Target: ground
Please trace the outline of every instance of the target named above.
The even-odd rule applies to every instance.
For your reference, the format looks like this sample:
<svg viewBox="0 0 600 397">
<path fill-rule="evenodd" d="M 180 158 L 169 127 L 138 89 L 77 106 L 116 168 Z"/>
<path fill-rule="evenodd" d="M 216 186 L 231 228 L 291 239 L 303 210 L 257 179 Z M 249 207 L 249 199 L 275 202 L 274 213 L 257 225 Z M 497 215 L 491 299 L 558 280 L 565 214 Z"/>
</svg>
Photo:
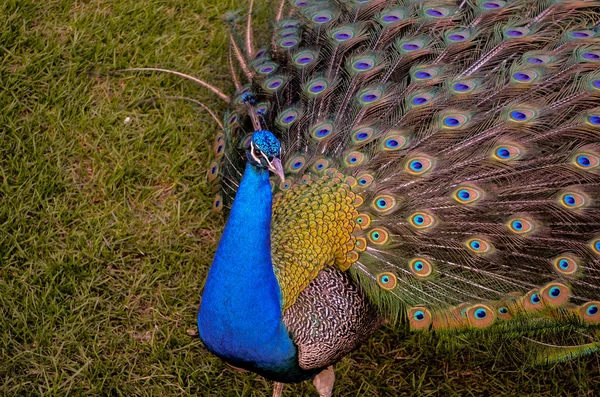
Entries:
<svg viewBox="0 0 600 397">
<path fill-rule="evenodd" d="M 0 395 L 231 396 L 269 396 L 273 385 L 257 375 L 232 372 L 205 349 L 197 337 L 196 316 L 203 283 L 224 220 L 210 213 L 212 199 L 205 175 L 217 126 L 206 111 L 168 96 L 188 96 L 200 100 L 222 114 L 225 106 L 212 93 L 174 77 L 156 73 L 106 74 L 121 68 L 155 66 L 175 69 L 205 79 L 228 92 L 232 89 L 227 73 L 227 37 L 221 17 L 227 10 L 244 7 L 242 0 L 116 0 L 112 1 L 36 0 L 6 0 L 0 3 L 0 305 Z M 509 341 L 495 346 L 471 343 L 449 350 L 430 337 L 385 329 L 337 366 L 336 396 L 457 395 L 593 395 L 600 388 L 599 355 L 551 366 L 528 367 L 521 363 L 518 352 Z M 285 388 L 284 396 L 317 395 L 309 382 Z M 265 2 L 259 5 L 258 16 L 273 6 Z"/>
</svg>

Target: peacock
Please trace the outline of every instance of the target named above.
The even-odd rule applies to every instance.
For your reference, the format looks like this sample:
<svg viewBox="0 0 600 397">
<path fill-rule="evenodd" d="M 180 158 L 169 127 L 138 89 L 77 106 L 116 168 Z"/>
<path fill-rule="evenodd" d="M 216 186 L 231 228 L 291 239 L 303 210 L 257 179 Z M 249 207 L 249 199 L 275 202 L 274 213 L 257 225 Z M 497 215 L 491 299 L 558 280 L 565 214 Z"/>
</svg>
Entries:
<svg viewBox="0 0 600 397">
<path fill-rule="evenodd" d="M 246 18 L 235 12 L 224 17 L 229 25 L 231 78 L 236 91 L 230 95 L 203 81 L 195 80 L 229 104 L 222 121 L 211 111 L 222 130 L 216 137 L 208 178 L 214 189 L 213 211 L 224 213 L 228 218 L 205 283 L 198 315 L 199 335 L 208 350 L 233 367 L 257 373 L 276 382 L 274 397 L 280 394 L 284 384 L 312 379 L 321 397 L 331 396 L 334 380 L 333 365 L 385 324 L 410 327 L 413 331 L 455 335 L 462 332 L 538 335 L 553 331 L 582 336 L 578 343 L 559 347 L 540 342 L 541 360 L 563 360 L 600 350 L 600 97 L 600 1 L 590 0 L 283 0 L 274 7 L 271 38 L 262 47 L 255 44 L 250 0 Z"/>
</svg>

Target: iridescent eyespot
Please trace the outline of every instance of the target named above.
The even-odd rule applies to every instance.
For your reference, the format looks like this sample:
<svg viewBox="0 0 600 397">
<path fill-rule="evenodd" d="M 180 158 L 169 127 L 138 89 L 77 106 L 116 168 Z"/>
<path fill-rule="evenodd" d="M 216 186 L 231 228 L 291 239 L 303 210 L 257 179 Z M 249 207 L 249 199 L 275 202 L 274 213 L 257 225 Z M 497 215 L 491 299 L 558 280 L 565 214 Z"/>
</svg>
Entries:
<svg viewBox="0 0 600 397">
<path fill-rule="evenodd" d="M 397 283 L 397 279 L 395 275 L 392 273 L 386 272 L 378 275 L 377 278 L 378 284 L 384 289 L 389 290 L 394 289 Z"/>
<path fill-rule="evenodd" d="M 279 45 L 284 48 L 289 49 L 295 47 L 299 42 L 299 40 L 297 38 L 293 37 L 284 37 L 279 41 Z"/>
<path fill-rule="evenodd" d="M 523 217 L 518 217 L 516 218 L 512 218 L 508 221 L 507 225 L 510 231 L 516 234 L 523 234 L 521 235 L 529 234 L 535 231 L 535 223 L 531 219 Z"/>
<path fill-rule="evenodd" d="M 518 146 L 510 144 L 506 144 L 495 147 L 492 152 L 492 158 L 501 161 L 510 161 L 515 160 L 521 157 L 524 152 L 522 148 Z"/>
<path fill-rule="evenodd" d="M 449 44 L 459 43 L 463 42 L 471 37 L 471 33 L 470 30 L 466 29 L 454 29 L 444 33 L 445 41 Z"/>
<path fill-rule="evenodd" d="M 568 255 L 563 255 L 558 257 L 553 260 L 553 265 L 555 269 L 559 274 L 568 275 L 573 275 L 578 273 L 579 266 L 578 261 L 574 256 Z"/>
<path fill-rule="evenodd" d="M 352 134 L 352 139 L 353 143 L 358 144 L 365 143 L 369 141 L 373 138 L 375 132 L 373 128 L 369 127 L 363 127 L 356 129 Z"/>
<path fill-rule="evenodd" d="M 404 19 L 405 15 L 403 11 L 398 9 L 394 10 L 392 10 L 386 11 L 381 14 L 379 18 L 379 23 L 380 23 L 385 26 L 388 25 L 396 23 Z"/>
<path fill-rule="evenodd" d="M 288 172 L 297 173 L 301 170 L 302 170 L 306 162 L 306 158 L 302 155 L 298 155 L 298 156 L 293 157 L 287 162 L 286 169 Z"/>
<path fill-rule="evenodd" d="M 212 208 L 212 212 L 217 212 L 221 211 L 223 206 L 222 203 L 222 198 L 221 194 L 217 194 L 214 199 L 213 202 Z"/>
<path fill-rule="evenodd" d="M 460 81 L 453 83 L 451 91 L 455 94 L 464 94 L 471 93 L 475 88 L 477 86 L 475 82 L 470 80 L 462 80 L 464 81 Z"/>
<path fill-rule="evenodd" d="M 270 92 L 274 92 L 278 90 L 284 83 L 284 79 L 279 76 L 275 76 L 273 77 L 265 80 L 263 84 L 263 89 L 266 91 Z"/>
<path fill-rule="evenodd" d="M 362 174 L 358 176 L 357 177 L 357 182 L 360 187 L 365 188 L 369 186 L 373 183 L 374 179 L 372 175 L 368 174 Z"/>
<path fill-rule="evenodd" d="M 532 120 L 536 115 L 536 114 L 533 110 L 522 108 L 524 109 L 519 109 L 511 111 L 509 114 L 509 120 L 513 121 L 514 122 L 527 122 Z"/>
<path fill-rule="evenodd" d="M 391 134 L 386 136 L 381 142 L 381 148 L 385 151 L 390 151 L 399 150 L 403 148 L 407 145 L 408 141 L 404 135 L 395 134 Z"/>
<path fill-rule="evenodd" d="M 551 283 L 543 287 L 540 291 L 540 297 L 545 305 L 552 306 L 562 306 L 566 304 L 569 300 L 570 294 L 569 288 L 565 285 L 560 283 Z"/>
<path fill-rule="evenodd" d="M 418 82 L 419 81 L 426 81 L 431 80 L 436 77 L 437 77 L 441 69 L 437 68 L 429 67 L 431 68 L 426 68 L 418 69 L 414 70 L 412 74 L 412 79 Z"/>
<path fill-rule="evenodd" d="M 371 57 L 360 57 L 352 62 L 352 67 L 353 71 L 358 72 L 364 72 L 373 69 L 376 65 L 375 60 Z"/>
<path fill-rule="evenodd" d="M 354 167 L 359 165 L 362 164 L 365 158 L 364 154 L 360 153 L 361 152 L 353 151 L 355 152 L 350 152 L 344 159 L 344 163 L 346 167 Z"/>
<path fill-rule="evenodd" d="M 385 244 L 388 242 L 389 238 L 389 234 L 385 229 L 381 228 L 377 227 L 379 228 L 374 228 L 369 232 L 367 236 L 369 240 L 371 243 L 379 245 Z"/>
<path fill-rule="evenodd" d="M 425 212 L 417 212 L 409 216 L 409 223 L 414 227 L 418 229 L 423 229 L 432 227 L 435 223 L 435 217 Z"/>
<path fill-rule="evenodd" d="M 284 128 L 288 128 L 300 117 L 300 113 L 299 110 L 295 109 L 286 109 L 281 112 L 278 116 L 276 121 L 278 125 Z"/>
<path fill-rule="evenodd" d="M 285 190 L 289 189 L 292 185 L 292 183 L 291 181 L 286 179 L 280 183 L 279 187 L 281 190 Z"/>
<path fill-rule="evenodd" d="M 467 114 L 463 114 L 457 113 L 455 114 L 451 114 L 444 117 L 442 121 L 443 128 L 451 129 L 455 129 L 463 127 L 467 124 L 471 117 Z"/>
<path fill-rule="evenodd" d="M 427 308 L 423 307 L 414 307 L 409 310 L 407 314 L 411 329 L 416 330 L 426 329 L 430 326 L 432 321 L 432 317 L 430 312 Z"/>
<path fill-rule="evenodd" d="M 322 10 L 324 11 L 319 11 L 313 14 L 311 18 L 313 22 L 314 22 L 318 24 L 324 24 L 332 21 L 334 17 L 332 13 L 331 12 L 327 10 Z"/>
<path fill-rule="evenodd" d="M 427 260 L 423 258 L 413 258 L 409 263 L 409 268 L 413 275 L 419 278 L 425 278 L 431 275 L 433 271 L 433 267 L 431 263 Z"/>
<path fill-rule="evenodd" d="M 434 7 L 426 7 L 425 10 L 425 14 L 431 17 L 436 18 L 442 18 L 448 16 L 450 12 L 450 10 L 446 8 L 438 7 L 432 8 Z"/>
<path fill-rule="evenodd" d="M 600 52 L 584 52 L 582 55 L 583 58 L 587 60 L 593 61 L 597 61 L 600 60 Z"/>
<path fill-rule="evenodd" d="M 469 238 L 465 243 L 466 247 L 472 252 L 478 254 L 485 254 L 489 253 L 493 250 L 493 246 L 485 240 L 480 238 Z"/>
<path fill-rule="evenodd" d="M 325 139 L 330 136 L 333 130 L 333 125 L 332 123 L 327 121 L 328 122 L 324 122 L 314 125 L 311 129 L 311 136 L 318 141 L 324 140 Z"/>
<path fill-rule="evenodd" d="M 279 66 L 276 62 L 267 61 L 261 63 L 260 67 L 258 67 L 257 72 L 260 74 L 267 75 L 271 74 L 277 70 Z"/>
<path fill-rule="evenodd" d="M 581 306 L 579 310 L 580 317 L 586 322 L 594 324 L 600 322 L 600 302 L 596 301 L 590 301 Z"/>
<path fill-rule="evenodd" d="M 319 159 L 314 163 L 312 167 L 313 171 L 319 172 L 319 173 L 325 170 L 329 165 L 329 161 L 326 159 Z"/>
<path fill-rule="evenodd" d="M 597 34 L 592 30 L 580 30 L 576 31 L 572 31 L 567 33 L 568 37 L 576 39 L 582 39 L 591 38 L 595 36 Z"/>
<path fill-rule="evenodd" d="M 309 50 L 303 50 L 305 51 L 301 51 L 294 55 L 293 60 L 294 64 L 301 68 L 306 66 L 309 65 L 314 62 L 316 58 L 316 54 L 313 51 Z"/>
<path fill-rule="evenodd" d="M 219 173 L 219 164 L 215 161 L 213 161 L 210 165 L 207 174 L 208 180 L 209 182 L 215 180 Z"/>
<path fill-rule="evenodd" d="M 365 238 L 361 237 L 357 237 L 356 240 L 355 245 L 355 249 L 360 252 L 362 252 L 366 250 L 367 246 L 367 242 Z"/>
<path fill-rule="evenodd" d="M 526 310 L 531 311 L 535 311 L 543 309 L 542 301 L 541 296 L 538 290 L 532 290 L 525 294 L 521 300 L 521 303 Z"/>
<path fill-rule="evenodd" d="M 517 28 L 508 28 L 504 30 L 504 35 L 505 39 L 510 39 L 523 37 L 528 35 L 530 31 L 527 28 L 523 27 L 519 27 Z"/>
<path fill-rule="evenodd" d="M 433 91 L 418 92 L 407 98 L 409 102 L 411 108 L 414 107 L 420 107 L 428 104 L 432 104 L 431 101 L 437 96 L 437 92 L 432 90 Z"/>
<path fill-rule="evenodd" d="M 536 81 L 540 75 L 536 71 L 532 70 L 523 70 L 514 73 L 513 72 L 511 82 L 521 84 L 526 83 L 531 83 Z"/>
<path fill-rule="evenodd" d="M 467 308 L 466 312 L 466 316 L 471 326 L 479 328 L 487 327 L 493 323 L 495 319 L 495 314 L 493 310 L 487 306 L 482 304 L 478 304 Z"/>
<path fill-rule="evenodd" d="M 600 237 L 596 237 L 598 238 L 594 238 L 590 243 L 590 245 L 595 254 L 600 255 Z"/>
<path fill-rule="evenodd" d="M 586 170 L 590 170 L 594 169 L 598 167 L 600 163 L 600 157 L 594 153 L 588 152 L 582 152 L 574 154 L 576 155 L 573 158 L 573 164 L 578 168 Z"/>
<path fill-rule="evenodd" d="M 562 206 L 566 208 L 573 209 L 581 208 L 589 204 L 589 200 L 586 195 L 582 193 L 574 192 L 565 192 L 559 197 L 559 201 Z"/>
<path fill-rule="evenodd" d="M 588 122 L 593 125 L 600 125 L 600 115 L 594 114 L 588 116 Z"/>
<path fill-rule="evenodd" d="M 405 168 L 409 173 L 416 175 L 421 175 L 431 170 L 434 164 L 433 160 L 427 157 L 423 156 L 419 156 L 410 159 L 409 158 L 407 162 Z"/>
<path fill-rule="evenodd" d="M 216 141 L 214 145 L 214 152 L 215 156 L 217 159 L 221 157 L 224 153 L 225 144 L 224 140 L 219 140 L 221 141 Z"/>
<path fill-rule="evenodd" d="M 396 200 L 393 196 L 389 195 L 379 195 L 374 198 L 372 205 L 373 209 L 380 213 L 387 213 L 394 209 L 396 205 Z"/>
<path fill-rule="evenodd" d="M 512 319 L 513 316 L 511 314 L 509 309 L 505 306 L 502 306 L 497 309 L 498 318 L 502 319 L 503 320 L 508 320 Z"/>
<path fill-rule="evenodd" d="M 356 223 L 363 229 L 364 229 L 370 226 L 371 220 L 370 216 L 367 214 L 359 214 L 356 218 Z"/>
<path fill-rule="evenodd" d="M 383 94 L 383 89 L 367 89 L 360 92 L 357 97 L 360 104 L 364 106 L 370 105 L 374 104 L 380 100 Z"/>
<path fill-rule="evenodd" d="M 468 186 L 463 186 L 454 191 L 452 197 L 458 202 L 462 204 L 469 204 L 475 202 L 483 197 L 483 192 L 479 189 L 474 187 Z"/>
<path fill-rule="evenodd" d="M 506 3 L 505 1 L 487 1 L 483 2 L 479 2 L 481 7 L 488 10 L 496 10 L 505 7 Z"/>
</svg>

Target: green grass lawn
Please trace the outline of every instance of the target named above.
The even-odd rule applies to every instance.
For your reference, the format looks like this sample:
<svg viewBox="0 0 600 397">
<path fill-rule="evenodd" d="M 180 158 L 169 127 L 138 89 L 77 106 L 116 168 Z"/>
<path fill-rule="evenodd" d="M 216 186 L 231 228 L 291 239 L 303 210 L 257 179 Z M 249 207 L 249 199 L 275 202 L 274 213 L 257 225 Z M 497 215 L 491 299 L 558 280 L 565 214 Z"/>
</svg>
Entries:
<svg viewBox="0 0 600 397">
<path fill-rule="evenodd" d="M 131 67 L 158 66 L 190 73 L 230 92 L 232 85 L 227 75 L 227 36 L 221 17 L 227 10 L 243 7 L 243 1 L 185 0 L 4 0 L 0 6 L 0 289 L 0 393 L 7 396 L 42 395 L 271 396 L 271 383 L 256 375 L 233 373 L 203 347 L 196 334 L 196 315 L 203 283 L 224 220 L 210 213 L 212 199 L 205 175 L 217 126 L 206 112 L 185 102 L 173 100 L 168 96 L 189 96 L 206 103 L 221 114 L 225 108 L 211 92 L 172 76 L 154 73 L 110 75 L 96 73 Z M 600 376 L 598 355 L 548 367 L 527 368 L 508 341 L 492 347 L 474 343 L 447 350 L 429 336 L 382 330 L 358 351 L 338 363 L 336 396 L 453 395 L 598 395 Z M 286 396 L 317 396 L 310 382 L 285 387 Z M 257 12 L 262 16 L 272 6 L 262 1 Z"/>
</svg>

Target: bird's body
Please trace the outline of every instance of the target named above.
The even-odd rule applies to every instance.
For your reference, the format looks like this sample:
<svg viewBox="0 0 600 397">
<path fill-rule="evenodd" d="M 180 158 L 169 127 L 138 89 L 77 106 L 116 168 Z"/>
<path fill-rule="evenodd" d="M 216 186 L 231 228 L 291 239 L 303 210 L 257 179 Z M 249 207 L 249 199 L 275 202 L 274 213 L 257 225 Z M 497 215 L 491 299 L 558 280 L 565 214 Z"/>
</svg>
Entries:
<svg viewBox="0 0 600 397">
<path fill-rule="evenodd" d="M 600 295 L 600 3 L 593 1 L 345 1 L 295 1 L 278 9 L 270 47 L 254 50 L 249 18 L 245 40 L 239 40 L 232 20 L 232 51 L 248 84 L 241 85 L 236 67 L 231 68 L 237 89 L 214 147 L 216 159 L 208 172 L 217 189 L 214 210 L 230 209 L 229 217 L 207 279 L 198 319 L 200 335 L 207 348 L 232 365 L 250 370 L 280 382 L 297 382 L 314 376 L 354 349 L 385 321 L 410 324 L 411 329 L 447 332 L 521 332 L 558 329 L 558 324 L 582 331 L 589 339 L 565 350 L 551 353 L 556 360 L 599 350 Z M 268 171 L 286 175 L 281 182 Z"/>
</svg>

